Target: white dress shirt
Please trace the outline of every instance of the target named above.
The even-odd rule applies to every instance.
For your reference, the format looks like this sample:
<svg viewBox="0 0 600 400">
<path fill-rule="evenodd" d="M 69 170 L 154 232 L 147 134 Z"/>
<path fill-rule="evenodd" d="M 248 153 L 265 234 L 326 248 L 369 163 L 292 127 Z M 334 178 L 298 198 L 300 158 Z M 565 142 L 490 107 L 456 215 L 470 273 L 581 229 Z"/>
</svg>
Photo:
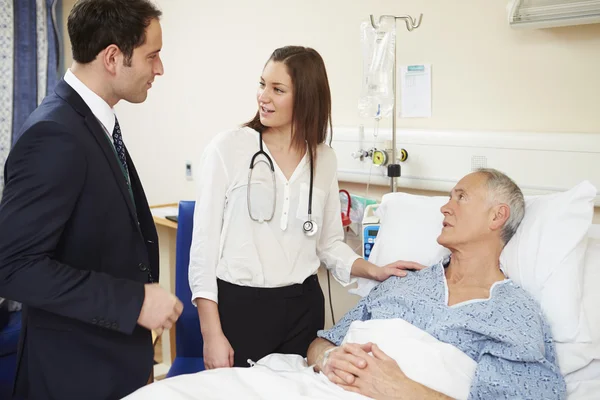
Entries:
<svg viewBox="0 0 600 400">
<path fill-rule="evenodd" d="M 345 285 L 352 283 L 350 273 L 352 264 L 360 257 L 344 242 L 337 177 L 337 161 L 334 151 L 324 143 L 318 146 L 314 174 L 314 185 L 312 199 L 312 218 L 318 225 L 318 232 L 310 238 L 303 233 L 302 225 L 308 218 L 308 205 L 310 174 L 310 163 L 306 154 L 288 181 L 263 142 L 263 149 L 273 160 L 276 185 L 276 203 L 273 218 L 267 222 L 256 222 L 250 218 L 248 210 L 248 177 L 251 158 L 259 149 L 259 133 L 250 128 L 245 127 L 217 135 L 203 153 L 196 178 L 198 187 L 194 218 L 193 238 L 190 253 L 189 280 L 193 299 L 200 298 L 218 301 L 217 278 L 237 285 L 256 287 L 280 287 L 300 283 L 317 272 L 322 261 L 339 282 Z M 253 218 L 267 220 L 273 208 L 273 187 L 271 170 L 263 163 L 255 164 L 251 183 L 250 202 Z"/>
<path fill-rule="evenodd" d="M 68 69 L 64 77 L 65 82 L 71 86 L 80 96 L 92 112 L 100 124 L 108 138 L 111 145 L 115 148 L 115 146 L 112 135 L 116 120 L 116 116 L 113 109 L 98 95 L 90 89 L 74 75 L 70 69 Z M 127 178 L 129 181 L 129 174 Z"/>
<path fill-rule="evenodd" d="M 99 96 L 90 89 L 74 75 L 70 69 L 68 69 L 64 77 L 65 82 L 69 84 L 80 96 L 101 124 L 109 138 L 111 143 L 113 143 L 112 134 L 115 124 L 115 114 L 113 109 Z"/>
</svg>

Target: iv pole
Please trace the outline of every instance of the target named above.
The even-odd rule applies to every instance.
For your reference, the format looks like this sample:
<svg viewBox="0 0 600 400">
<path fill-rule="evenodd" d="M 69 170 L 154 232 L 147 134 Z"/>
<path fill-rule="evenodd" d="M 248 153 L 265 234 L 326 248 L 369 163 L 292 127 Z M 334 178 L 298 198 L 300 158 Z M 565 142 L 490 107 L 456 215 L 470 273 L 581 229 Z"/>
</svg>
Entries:
<svg viewBox="0 0 600 400">
<path fill-rule="evenodd" d="M 393 131 L 392 144 L 392 164 L 388 165 L 388 177 L 390 177 L 390 188 L 392 193 L 396 191 L 396 185 L 397 183 L 395 178 L 400 176 L 400 165 L 396 164 L 397 158 L 396 130 L 397 118 L 396 110 L 397 104 L 397 35 L 395 35 L 394 42 L 394 55 L 393 78 L 393 92 L 394 96 L 393 107 L 392 130 Z M 405 21 L 407 30 L 410 32 L 417 28 L 421 25 L 423 14 L 420 14 L 418 21 L 407 15 L 402 16 L 384 15 L 380 16 L 377 25 L 375 22 L 374 16 L 370 14 L 370 21 L 373 28 L 377 30 L 383 18 L 394 18 L 395 21 L 401 20 Z"/>
</svg>

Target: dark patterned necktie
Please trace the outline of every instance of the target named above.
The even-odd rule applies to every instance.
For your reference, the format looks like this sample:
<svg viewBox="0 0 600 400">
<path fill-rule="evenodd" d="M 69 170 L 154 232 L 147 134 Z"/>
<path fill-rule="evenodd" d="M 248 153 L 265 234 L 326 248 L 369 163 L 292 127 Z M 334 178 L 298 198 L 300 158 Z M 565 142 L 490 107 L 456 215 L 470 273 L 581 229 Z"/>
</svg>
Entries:
<svg viewBox="0 0 600 400">
<path fill-rule="evenodd" d="M 125 146 L 123 142 L 120 126 L 115 116 L 115 124 L 112 135 L 115 148 L 116 152 L 124 170 L 128 184 L 129 184 L 129 175 L 126 158 L 125 151 Z"/>
</svg>

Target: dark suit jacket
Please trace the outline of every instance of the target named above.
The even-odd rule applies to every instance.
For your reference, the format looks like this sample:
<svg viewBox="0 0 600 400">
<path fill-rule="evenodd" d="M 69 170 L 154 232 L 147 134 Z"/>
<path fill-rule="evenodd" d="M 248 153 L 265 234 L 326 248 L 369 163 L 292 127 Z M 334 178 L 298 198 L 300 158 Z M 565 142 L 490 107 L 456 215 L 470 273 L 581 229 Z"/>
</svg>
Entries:
<svg viewBox="0 0 600 400">
<path fill-rule="evenodd" d="M 136 324 L 144 298 L 144 283 L 158 282 L 158 243 L 157 234 L 144 192 L 132 161 L 127 153 L 133 201 L 117 157 L 103 128 L 79 95 L 66 82 L 60 81 L 56 88 L 29 117 L 22 129 L 22 135 L 13 148 L 5 165 L 5 187 L 0 207 L 0 296 L 22 302 L 24 307 L 16 387 L 17 398 L 40 399 L 115 399 L 123 397 L 146 383 L 154 366 L 150 332 Z"/>
</svg>

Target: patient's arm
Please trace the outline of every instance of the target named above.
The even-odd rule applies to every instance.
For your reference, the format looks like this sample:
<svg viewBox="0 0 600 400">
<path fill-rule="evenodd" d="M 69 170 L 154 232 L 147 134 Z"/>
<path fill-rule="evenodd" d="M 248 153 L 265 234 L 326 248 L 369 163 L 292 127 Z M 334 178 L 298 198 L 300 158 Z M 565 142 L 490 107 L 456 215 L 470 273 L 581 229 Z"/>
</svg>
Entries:
<svg viewBox="0 0 600 400">
<path fill-rule="evenodd" d="M 419 399 L 442 400 L 451 399 L 450 397 L 424 386 L 408 378 L 402 371 L 395 360 L 385 354 L 377 345 L 368 343 L 368 346 L 364 346 L 360 349 L 352 348 L 351 350 L 357 358 L 366 360 L 367 366 L 357 371 L 353 384 L 339 384 L 340 386 L 349 391 L 355 392 L 374 399 L 397 400 Z M 371 352 L 373 357 L 366 353 Z"/>
<path fill-rule="evenodd" d="M 566 396 L 566 388 L 564 380 L 557 365 L 552 363 L 545 359 L 541 359 L 536 362 L 513 361 L 487 354 L 482 357 L 477 366 L 471 389 L 471 398 L 476 399 L 501 398 L 535 398 L 553 400 L 563 400 Z"/>
<path fill-rule="evenodd" d="M 371 319 L 370 305 L 377 289 L 376 287 L 371 293 L 359 301 L 356 306 L 346 313 L 333 327 L 328 330 L 317 332 L 318 337 L 325 339 L 335 345 L 341 345 L 352 322 L 357 321 L 366 321 Z M 387 281 L 379 285 L 386 285 Z"/>
<path fill-rule="evenodd" d="M 309 365 L 315 365 L 315 369 L 317 372 L 321 370 L 324 358 L 324 355 L 327 350 L 337 348 L 334 344 L 327 340 L 318 337 L 311 343 L 308 349 L 307 354 L 307 361 Z"/>
<path fill-rule="evenodd" d="M 470 392 L 470 399 L 487 399 L 506 398 L 560 400 L 565 399 L 567 393 L 565 381 L 560 370 L 550 327 L 544 318 L 540 307 L 531 299 L 526 297 L 525 301 L 514 300 L 514 306 L 510 311 L 502 309 L 503 332 L 505 341 L 495 340 L 490 340 L 482 346 Z M 516 291 L 514 297 L 519 296 Z"/>
<path fill-rule="evenodd" d="M 331 382 L 338 384 L 353 384 L 355 375 L 360 368 L 364 368 L 367 364 L 363 359 L 356 357 L 353 353 L 362 347 L 371 345 L 345 344 L 339 347 L 326 340 L 321 338 L 316 338 L 308 349 L 307 360 L 309 365 L 313 365 L 316 372 L 323 372 Z"/>
</svg>

